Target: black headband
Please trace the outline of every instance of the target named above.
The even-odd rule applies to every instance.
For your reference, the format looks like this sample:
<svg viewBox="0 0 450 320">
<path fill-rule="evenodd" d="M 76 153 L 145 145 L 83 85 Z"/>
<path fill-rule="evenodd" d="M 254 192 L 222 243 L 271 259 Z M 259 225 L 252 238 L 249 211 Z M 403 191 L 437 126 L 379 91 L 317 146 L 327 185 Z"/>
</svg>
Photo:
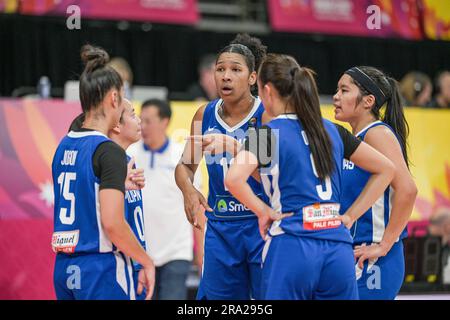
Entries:
<svg viewBox="0 0 450 320">
<path fill-rule="evenodd" d="M 375 106 L 378 110 L 386 102 L 387 98 L 385 94 L 367 74 L 357 67 L 354 67 L 344 72 L 350 76 L 356 81 L 365 89 L 371 94 L 375 96 Z"/>
<path fill-rule="evenodd" d="M 237 48 L 242 52 L 234 52 L 245 56 L 249 56 L 253 61 L 253 69 L 255 69 L 256 63 L 256 59 L 253 53 L 250 49 L 250 48 L 245 45 L 238 43 L 232 43 L 234 44 L 230 44 L 221 51 L 221 53 L 226 52 L 233 52 L 227 50 L 232 50 L 232 48 Z M 253 70 L 252 70 L 250 71 L 255 71 Z"/>
</svg>

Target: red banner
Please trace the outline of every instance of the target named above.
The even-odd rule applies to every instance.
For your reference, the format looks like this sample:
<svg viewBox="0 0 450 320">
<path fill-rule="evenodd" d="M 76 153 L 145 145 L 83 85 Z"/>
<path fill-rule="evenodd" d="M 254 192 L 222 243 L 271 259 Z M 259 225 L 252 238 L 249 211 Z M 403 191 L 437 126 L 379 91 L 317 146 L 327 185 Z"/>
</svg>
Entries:
<svg viewBox="0 0 450 320">
<path fill-rule="evenodd" d="M 199 18 L 197 7 L 197 0 L 94 0 L 22 0 L 20 7 L 20 12 L 24 14 L 32 14 L 41 15 L 45 14 L 62 15 L 68 15 L 67 8 L 73 5 L 78 6 L 81 18 L 119 19 L 144 21 L 164 23 L 187 24 L 195 24 Z"/>
<path fill-rule="evenodd" d="M 61 100 L 8 100 L 0 99 L 0 253 L 2 264 L 0 271 L 0 299 L 53 299 L 55 296 L 53 288 L 53 275 L 54 255 L 51 248 L 51 238 L 53 227 L 53 190 L 51 172 L 51 164 L 53 155 L 59 142 L 65 134 L 73 118 L 82 111 L 79 103 L 65 103 Z"/>
<path fill-rule="evenodd" d="M 334 34 L 360 36 L 391 37 L 401 37 L 411 39 L 421 39 L 420 16 L 416 0 L 268 0 L 269 11 L 272 28 L 276 31 L 298 32 Z"/>
</svg>

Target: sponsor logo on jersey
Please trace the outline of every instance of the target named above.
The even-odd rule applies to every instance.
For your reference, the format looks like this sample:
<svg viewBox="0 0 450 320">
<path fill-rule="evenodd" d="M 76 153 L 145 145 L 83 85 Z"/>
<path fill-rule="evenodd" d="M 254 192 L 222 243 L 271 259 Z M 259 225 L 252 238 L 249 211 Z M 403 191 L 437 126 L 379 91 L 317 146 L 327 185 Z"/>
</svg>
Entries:
<svg viewBox="0 0 450 320">
<path fill-rule="evenodd" d="M 257 122 L 257 121 L 256 117 L 252 117 L 248 122 L 248 126 L 251 127 L 255 127 Z"/>
<path fill-rule="evenodd" d="M 251 210 L 244 205 L 234 199 L 232 199 L 228 202 L 224 199 L 220 199 L 217 203 L 217 210 L 222 213 L 226 212 L 231 213 L 235 212 L 237 213 L 250 211 Z"/>
<path fill-rule="evenodd" d="M 55 253 L 60 252 L 68 253 L 72 253 L 75 252 L 76 245 L 78 244 L 79 238 L 79 230 L 75 230 L 73 231 L 57 232 L 53 233 L 52 238 L 52 248 Z"/>
<path fill-rule="evenodd" d="M 218 211 L 221 212 L 227 212 L 227 206 L 226 201 L 222 199 L 222 200 L 219 201 L 217 207 L 218 207 Z"/>
<path fill-rule="evenodd" d="M 304 207 L 303 210 L 303 225 L 305 230 L 320 230 L 336 228 L 341 225 L 340 214 L 339 215 L 340 204 L 336 203 L 332 203 L 320 204 L 317 203 L 312 205 Z"/>
</svg>

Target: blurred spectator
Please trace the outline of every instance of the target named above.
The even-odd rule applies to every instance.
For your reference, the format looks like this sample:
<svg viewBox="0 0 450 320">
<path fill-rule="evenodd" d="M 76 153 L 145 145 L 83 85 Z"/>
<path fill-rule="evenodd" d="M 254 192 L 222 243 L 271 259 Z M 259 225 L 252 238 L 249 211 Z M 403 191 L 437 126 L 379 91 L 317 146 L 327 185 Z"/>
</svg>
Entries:
<svg viewBox="0 0 450 320">
<path fill-rule="evenodd" d="M 430 107 L 435 108 L 450 108 L 450 71 L 441 71 L 437 76 L 435 80 L 435 88 L 436 94 L 433 100 L 430 105 Z"/>
<path fill-rule="evenodd" d="M 429 232 L 431 235 L 441 237 L 442 239 L 442 270 L 443 282 L 450 285 L 450 208 L 439 208 L 435 212 L 430 219 Z"/>
<path fill-rule="evenodd" d="M 173 141 L 166 135 L 171 116 L 171 109 L 167 101 L 156 99 L 144 101 L 141 111 L 142 140 L 128 148 L 129 154 L 135 157 L 137 167 L 144 169 L 146 184 L 142 192 L 143 198 L 145 233 L 147 251 L 154 261 L 156 268 L 156 274 L 155 291 L 153 299 L 160 300 L 187 299 L 186 279 L 191 268 L 193 257 L 193 228 L 185 217 L 183 197 L 175 182 L 174 171 L 183 151 L 184 146 Z M 203 249 L 201 233 L 197 231 L 196 235 L 196 261 L 201 264 Z M 201 177 L 195 176 L 197 182 L 201 181 Z"/>
<path fill-rule="evenodd" d="M 442 241 L 443 245 L 450 245 L 450 208 L 438 208 L 435 212 L 430 218 L 430 222 L 429 231 L 431 235 L 438 236 L 442 237 Z"/>
<path fill-rule="evenodd" d="M 425 74 L 417 71 L 413 71 L 408 73 L 404 76 L 400 82 L 400 90 L 405 100 L 405 106 L 418 106 L 423 107 L 427 106 L 430 102 L 432 95 L 432 91 L 433 89 L 431 79 Z"/>
<path fill-rule="evenodd" d="M 120 57 L 115 57 L 110 60 L 109 65 L 117 71 L 121 77 L 124 83 L 125 97 L 130 100 L 131 100 L 131 89 L 133 81 L 133 73 L 129 64 L 124 58 Z"/>
<path fill-rule="evenodd" d="M 199 77 L 198 82 L 191 84 L 187 90 L 187 95 L 190 100 L 199 100 L 212 101 L 218 97 L 214 76 L 215 70 L 216 56 L 212 54 L 209 54 L 202 57 L 198 66 L 198 73 Z"/>
</svg>

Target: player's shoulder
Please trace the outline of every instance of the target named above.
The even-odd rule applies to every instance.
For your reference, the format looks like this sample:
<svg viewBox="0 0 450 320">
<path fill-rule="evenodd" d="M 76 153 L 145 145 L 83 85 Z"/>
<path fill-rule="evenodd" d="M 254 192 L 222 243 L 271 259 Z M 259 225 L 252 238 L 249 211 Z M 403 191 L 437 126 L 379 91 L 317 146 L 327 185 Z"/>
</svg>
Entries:
<svg viewBox="0 0 450 320">
<path fill-rule="evenodd" d="M 387 124 L 380 122 L 378 125 L 371 127 L 366 131 L 365 140 L 369 139 L 370 140 L 376 139 L 379 140 L 386 139 L 390 139 L 397 140 L 397 138 L 395 134 L 391 128 Z"/>
<path fill-rule="evenodd" d="M 205 114 L 209 114 L 215 107 L 219 99 L 217 99 L 208 102 L 200 106 L 195 113 L 193 118 L 193 122 L 194 122 L 198 121 L 203 122 L 203 121 Z"/>
<path fill-rule="evenodd" d="M 126 153 L 124 149 L 116 143 L 113 141 L 108 139 L 101 142 L 97 146 L 94 154 L 94 158 L 98 158 L 101 159 L 105 157 L 112 157 L 117 158 L 126 159 Z"/>
<path fill-rule="evenodd" d="M 215 109 L 217 105 L 222 103 L 222 99 L 218 98 L 207 102 L 198 108 L 197 112 L 195 113 L 203 114 L 206 112 L 210 112 Z"/>
</svg>

